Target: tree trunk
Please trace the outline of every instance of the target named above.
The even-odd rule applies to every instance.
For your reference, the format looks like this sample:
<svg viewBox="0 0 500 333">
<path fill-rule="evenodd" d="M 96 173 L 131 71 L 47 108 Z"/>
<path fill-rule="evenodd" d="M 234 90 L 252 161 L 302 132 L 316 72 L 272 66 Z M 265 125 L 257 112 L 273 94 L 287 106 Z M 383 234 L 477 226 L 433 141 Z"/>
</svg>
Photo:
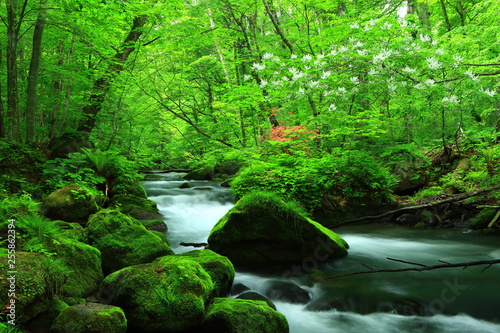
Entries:
<svg viewBox="0 0 500 333">
<path fill-rule="evenodd" d="M 42 42 L 43 32 L 46 22 L 46 17 L 47 9 L 42 7 L 47 3 L 44 1 L 40 1 L 40 9 L 33 33 L 32 54 L 30 64 L 27 86 L 26 113 L 26 142 L 31 143 L 35 141 L 36 108 L 37 104 L 36 98 L 37 96 L 37 84 L 40 64 L 42 47 Z"/>
<path fill-rule="evenodd" d="M 448 32 L 451 31 L 451 26 L 448 15 L 446 5 L 444 1 L 445 0 L 440 0 L 440 3 L 443 14 L 444 19 L 446 24 L 447 30 Z"/>
<path fill-rule="evenodd" d="M 77 130 L 89 134 L 95 126 L 96 118 L 102 107 L 106 94 L 110 88 L 112 80 L 118 76 L 124 68 L 124 66 L 130 55 L 135 49 L 135 45 L 143 33 L 142 30 L 147 21 L 148 17 L 147 15 L 141 15 L 134 18 L 132 27 L 128 35 L 121 46 L 119 51 L 115 54 L 104 75 L 95 81 L 92 92 L 89 98 L 88 104 L 83 109 L 83 114 L 84 118 Z"/>
<path fill-rule="evenodd" d="M 294 52 L 292 44 L 290 43 L 284 34 L 279 24 L 278 19 L 278 18 L 274 9 L 272 6 L 272 0 L 268 1 L 269 0 L 263 0 L 263 3 L 265 7 L 267 13 L 270 18 L 275 29 L 277 33 L 280 37 L 283 42 L 289 50 L 292 55 Z"/>
<path fill-rule="evenodd" d="M 6 56 L 7 60 L 7 120 L 9 123 L 8 131 L 9 130 L 8 137 L 12 140 L 17 141 L 21 141 L 20 132 L 20 120 L 18 86 L 18 74 L 17 57 L 20 27 L 27 5 L 27 0 L 24 1 L 19 14 L 19 5 L 17 0 L 6 0 L 7 20 L 6 19 L 7 31 L 7 52 Z"/>
</svg>

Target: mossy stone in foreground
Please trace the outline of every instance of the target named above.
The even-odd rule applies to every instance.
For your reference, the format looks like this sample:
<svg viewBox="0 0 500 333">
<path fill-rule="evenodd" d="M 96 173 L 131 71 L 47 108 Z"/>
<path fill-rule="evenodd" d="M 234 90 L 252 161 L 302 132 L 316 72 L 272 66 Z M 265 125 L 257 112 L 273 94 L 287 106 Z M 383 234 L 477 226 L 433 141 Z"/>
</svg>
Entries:
<svg viewBox="0 0 500 333">
<path fill-rule="evenodd" d="M 69 307 L 63 310 L 55 320 L 50 331 L 52 333 L 86 333 L 90 332 L 97 333 L 125 333 L 127 329 L 127 320 L 122 309 L 118 307 L 95 303 L 88 303 L 84 304 L 80 304 Z"/>
<path fill-rule="evenodd" d="M 319 263 L 329 259 L 341 257 L 347 254 L 348 245 L 339 235 L 304 216 L 296 206 L 283 200 L 277 196 L 271 193 L 258 192 L 244 196 L 234 206 L 213 228 L 208 239 L 210 249 L 229 258 L 235 264 L 243 264 L 254 265 L 270 263 L 294 263 L 309 258 Z"/>
<path fill-rule="evenodd" d="M 46 274 L 45 264 L 48 259 L 44 255 L 20 251 L 16 252 L 15 273 L 15 280 L 10 279 L 12 276 L 8 273 L 11 269 L 8 254 L 0 255 L 0 270 L 2 277 L 0 281 L 0 301 L 3 306 L 9 303 L 9 293 L 11 282 L 15 288 L 16 299 L 15 304 L 16 322 L 22 324 L 48 309 L 51 302 L 52 295 L 50 293 L 50 277 Z"/>
<path fill-rule="evenodd" d="M 128 266 L 151 262 L 155 259 L 162 256 L 173 254 L 172 250 L 164 240 L 153 232 L 148 230 L 138 221 L 116 210 L 109 209 L 105 209 L 96 214 L 92 215 L 87 225 L 87 230 L 89 242 L 101 251 L 103 270 L 106 272 L 112 272 Z"/>
<path fill-rule="evenodd" d="M 486 228 L 495 216 L 496 215 L 497 209 L 491 208 L 484 208 L 481 212 L 471 219 L 469 223 L 470 228 L 478 229 L 485 228 Z"/>
<path fill-rule="evenodd" d="M 135 332 L 180 332 L 201 323 L 204 317 L 207 305 L 212 298 L 213 283 L 207 272 L 198 264 L 192 260 L 180 257 L 175 260 L 159 263 L 155 263 L 132 266 L 113 273 L 106 277 L 101 286 L 98 297 L 101 303 L 110 303 L 123 308 L 128 320 L 129 330 Z"/>
<path fill-rule="evenodd" d="M 227 333 L 289 333 L 289 326 L 285 316 L 269 307 L 267 303 L 263 301 L 237 299 L 219 298 L 215 298 L 212 305 L 208 309 L 205 320 L 196 331 L 200 333 L 218 333 L 222 332 Z"/>
<path fill-rule="evenodd" d="M 159 258 L 154 262 L 159 262 L 159 263 L 178 260 L 179 257 L 190 259 L 198 263 L 211 277 L 215 285 L 214 290 L 214 296 L 219 297 L 223 297 L 229 294 L 234 280 L 235 272 L 234 267 L 227 257 L 222 256 L 210 250 L 194 250 L 174 256 L 167 256 Z"/>
</svg>

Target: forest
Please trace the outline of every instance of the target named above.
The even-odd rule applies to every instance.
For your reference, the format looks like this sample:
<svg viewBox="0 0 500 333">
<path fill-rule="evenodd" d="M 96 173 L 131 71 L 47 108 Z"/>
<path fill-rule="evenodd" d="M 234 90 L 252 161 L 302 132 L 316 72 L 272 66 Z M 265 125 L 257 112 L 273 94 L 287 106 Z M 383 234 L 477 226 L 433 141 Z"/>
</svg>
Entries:
<svg viewBox="0 0 500 333">
<path fill-rule="evenodd" d="M 0 332 L 91 332 L 163 332 L 357 332 L 354 325 L 333 330 L 303 326 L 292 319 L 296 310 L 287 293 L 298 294 L 307 289 L 312 297 L 307 309 L 317 303 L 310 281 L 330 290 L 329 276 L 346 275 L 341 280 L 362 281 L 350 276 L 366 270 L 399 270 L 382 262 L 374 268 L 363 261 L 357 266 L 340 264 L 356 256 L 358 238 L 373 232 L 377 239 L 397 227 L 416 238 L 445 239 L 448 234 L 459 244 L 490 244 L 488 255 L 460 260 L 459 252 L 436 258 L 439 262 L 406 261 L 405 250 L 386 255 L 390 261 L 425 267 L 443 266 L 475 261 L 491 266 L 500 259 L 497 248 L 500 222 L 500 1 L 491 0 L 7 0 L 0 3 L 0 276 Z M 468 314 L 467 320 L 484 320 L 496 328 L 500 318 L 485 310 L 464 309 L 455 304 L 437 312 L 431 295 L 428 300 L 373 300 L 373 308 L 350 308 L 348 298 L 357 292 L 348 285 L 341 293 L 345 299 L 330 299 L 322 305 L 347 313 L 379 315 L 381 303 L 398 315 L 432 316 Z M 206 226 L 194 223 L 200 233 L 177 239 L 176 220 L 167 214 L 186 214 L 197 206 L 218 211 Z M 268 292 L 244 283 L 245 274 L 268 274 L 282 279 Z M 238 302 L 229 297 L 239 283 L 261 295 Z M 143 293 L 133 300 L 124 300 L 131 289 L 144 291 L 143 285 L 154 286 L 154 297 Z M 395 332 L 415 332 L 415 326 L 392 317 Z M 283 293 L 282 284 L 291 284 L 288 271 L 300 263 L 291 275 L 302 281 Z M 189 221 L 205 221 L 205 211 L 196 211 Z M 273 311 L 258 297 L 277 302 Z M 471 325 L 480 333 L 489 329 L 476 322 Z M 499 273 L 486 267 L 485 280 Z M 175 185 L 177 197 L 163 198 Z M 319 261 L 318 242 L 327 254 Z M 368 235 L 358 249 L 371 245 Z M 194 202 L 180 201 L 187 192 Z M 459 233 L 473 233 L 469 241 Z M 171 213 L 171 202 L 180 203 Z M 499 304 L 485 302 L 485 309 Z M 391 226 L 378 230 L 380 222 Z M 305 268 L 313 257 L 313 268 Z"/>
</svg>

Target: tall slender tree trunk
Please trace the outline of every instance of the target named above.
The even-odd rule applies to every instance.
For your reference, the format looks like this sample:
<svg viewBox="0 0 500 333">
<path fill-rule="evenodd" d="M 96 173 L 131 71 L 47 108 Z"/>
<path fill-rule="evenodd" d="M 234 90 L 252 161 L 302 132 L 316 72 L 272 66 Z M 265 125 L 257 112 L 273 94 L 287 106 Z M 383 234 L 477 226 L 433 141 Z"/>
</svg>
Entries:
<svg viewBox="0 0 500 333">
<path fill-rule="evenodd" d="M 136 44 L 143 33 L 142 29 L 148 20 L 148 15 L 141 15 L 135 17 L 129 33 L 125 39 L 117 53 L 115 54 L 104 75 L 95 81 L 91 95 L 87 104 L 83 109 L 83 114 L 84 118 L 77 130 L 89 134 L 95 126 L 97 116 L 101 109 L 105 99 L 105 97 L 111 86 L 112 81 L 121 73 L 124 68 L 124 66 L 130 55 L 136 49 Z"/>
<path fill-rule="evenodd" d="M 265 7 L 267 13 L 277 33 L 280 37 L 282 41 L 286 46 L 289 50 L 291 54 L 294 54 L 294 50 L 292 45 L 286 37 L 283 31 L 280 26 L 276 12 L 273 5 L 272 0 L 263 0 L 263 3 Z"/>
<path fill-rule="evenodd" d="M 444 1 L 445 0 L 440 0 L 441 10 L 442 8 L 443 16 L 445 21 L 446 27 L 448 32 L 451 31 L 451 26 L 448 15 L 446 5 Z"/>
<path fill-rule="evenodd" d="M 26 111 L 26 142 L 30 143 L 35 141 L 36 107 L 37 109 L 37 84 L 40 64 L 42 47 L 42 41 L 43 33 L 46 22 L 46 17 L 47 9 L 42 7 L 46 5 L 46 1 L 41 0 L 40 3 L 40 7 L 33 34 L 32 53 L 28 77 L 27 88 Z"/>
<path fill-rule="evenodd" d="M 7 52 L 6 56 L 7 62 L 7 107 L 8 137 L 12 140 L 21 142 L 20 129 L 19 94 L 17 57 L 20 27 L 27 4 L 27 0 L 23 2 L 20 13 L 19 10 L 19 4 L 17 0 L 6 0 L 7 20 L 6 18 L 7 32 Z"/>
</svg>

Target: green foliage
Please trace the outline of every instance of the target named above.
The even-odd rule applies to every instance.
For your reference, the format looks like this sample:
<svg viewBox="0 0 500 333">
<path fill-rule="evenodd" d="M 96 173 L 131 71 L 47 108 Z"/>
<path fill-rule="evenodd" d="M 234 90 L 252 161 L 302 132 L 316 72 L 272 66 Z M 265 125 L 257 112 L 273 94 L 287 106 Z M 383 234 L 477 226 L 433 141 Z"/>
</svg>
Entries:
<svg viewBox="0 0 500 333">
<path fill-rule="evenodd" d="M 235 175 L 242 167 L 249 165 L 250 162 L 255 156 L 251 150 L 222 149 L 218 149 L 210 152 L 204 155 L 203 156 L 202 160 L 192 162 L 191 165 L 192 169 L 200 170 L 202 173 L 220 177 L 222 175 Z"/>
<path fill-rule="evenodd" d="M 322 208 L 332 206 L 341 206 L 351 203 L 383 202 L 389 200 L 390 190 L 395 180 L 383 166 L 372 157 L 365 153 L 358 151 L 353 151 L 334 155 L 326 155 L 320 158 L 304 157 L 300 158 L 285 154 L 276 156 L 265 162 L 261 161 L 252 163 L 252 165 L 243 169 L 231 183 L 232 190 L 238 197 L 254 191 L 264 190 L 277 193 L 288 199 L 295 199 L 309 209 Z"/>
<path fill-rule="evenodd" d="M 443 192 L 443 188 L 439 186 L 431 186 L 433 187 L 426 188 L 421 190 L 414 194 L 414 197 L 417 198 L 426 198 L 435 196 Z"/>
<path fill-rule="evenodd" d="M 7 323 L 1 323 L 0 321 L 0 332 L 5 333 L 24 333 L 28 332 L 26 331 L 17 325 L 12 325 L 6 322 Z"/>
<path fill-rule="evenodd" d="M 0 200 L 0 217 L 4 221 L 8 219 L 18 219 L 24 216 L 30 216 L 39 213 L 40 209 L 40 203 L 33 200 L 29 194 L 21 194 L 7 197 Z"/>
</svg>

